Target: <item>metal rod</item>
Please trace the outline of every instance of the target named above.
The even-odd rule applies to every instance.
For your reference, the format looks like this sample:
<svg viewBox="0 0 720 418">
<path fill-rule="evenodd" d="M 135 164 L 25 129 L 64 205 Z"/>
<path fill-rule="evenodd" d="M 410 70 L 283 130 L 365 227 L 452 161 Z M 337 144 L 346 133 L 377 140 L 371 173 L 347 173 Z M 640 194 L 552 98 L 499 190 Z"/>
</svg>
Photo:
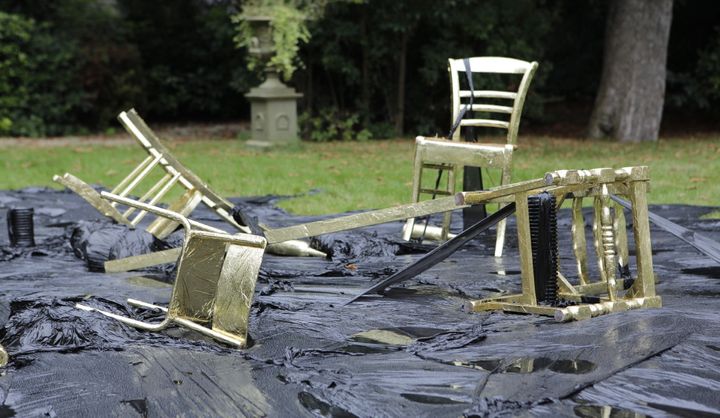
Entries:
<svg viewBox="0 0 720 418">
<path fill-rule="evenodd" d="M 76 304 L 75 307 L 88 312 L 97 312 L 103 315 L 117 320 L 131 326 L 149 331 L 159 331 L 167 327 L 170 321 L 167 316 L 162 322 L 156 324 L 148 323 L 140 321 L 120 315 L 81 304 Z"/>
</svg>

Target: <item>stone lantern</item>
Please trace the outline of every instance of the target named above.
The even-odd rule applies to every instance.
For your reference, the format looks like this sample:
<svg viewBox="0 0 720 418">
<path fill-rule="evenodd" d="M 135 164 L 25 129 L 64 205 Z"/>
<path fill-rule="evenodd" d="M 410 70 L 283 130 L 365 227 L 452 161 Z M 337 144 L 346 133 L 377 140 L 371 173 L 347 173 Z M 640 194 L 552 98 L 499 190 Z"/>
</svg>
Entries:
<svg viewBox="0 0 720 418">
<path fill-rule="evenodd" d="M 281 82 L 276 68 L 266 64 L 265 68 L 266 80 L 257 87 L 253 88 L 245 95 L 251 103 L 251 139 L 246 143 L 249 147 L 265 148 L 292 143 L 298 141 L 297 114 L 297 99 L 303 95 Z M 263 62 L 267 63 L 274 52 L 272 36 L 272 30 L 270 26 L 271 18 L 267 17 L 257 16 L 255 17 L 245 17 L 251 26 L 254 36 L 251 41 L 248 53 L 255 55 Z"/>
</svg>

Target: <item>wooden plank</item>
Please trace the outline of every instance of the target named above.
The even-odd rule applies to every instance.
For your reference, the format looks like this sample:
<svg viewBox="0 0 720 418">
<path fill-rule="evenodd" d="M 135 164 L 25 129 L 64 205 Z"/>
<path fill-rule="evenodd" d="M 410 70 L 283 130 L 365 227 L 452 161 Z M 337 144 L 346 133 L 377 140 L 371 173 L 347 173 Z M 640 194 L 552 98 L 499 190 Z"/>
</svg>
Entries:
<svg viewBox="0 0 720 418">
<path fill-rule="evenodd" d="M 408 204 L 390 208 L 375 210 L 321 221 L 264 231 L 269 243 L 277 243 L 289 240 L 309 237 L 368 226 L 411 218 L 415 218 L 462 208 L 468 206 L 455 203 L 455 197 L 449 197 Z"/>
<path fill-rule="evenodd" d="M 484 191 L 463 192 L 457 193 L 456 198 L 459 204 L 464 204 L 471 205 L 485 203 L 493 199 L 512 195 L 518 193 L 544 189 L 549 186 L 545 178 L 540 178 L 495 187 Z"/>
</svg>

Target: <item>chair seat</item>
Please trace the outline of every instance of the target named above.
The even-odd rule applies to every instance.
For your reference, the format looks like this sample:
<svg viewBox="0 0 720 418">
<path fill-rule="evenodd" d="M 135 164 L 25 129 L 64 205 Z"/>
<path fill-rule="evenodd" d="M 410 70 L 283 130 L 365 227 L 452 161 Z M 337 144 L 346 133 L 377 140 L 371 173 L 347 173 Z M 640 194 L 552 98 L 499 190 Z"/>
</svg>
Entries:
<svg viewBox="0 0 720 418">
<path fill-rule="evenodd" d="M 429 139 L 418 137 L 416 140 L 416 151 L 418 155 L 424 163 L 444 163 L 451 162 L 455 165 L 464 166 L 474 166 L 481 162 L 483 167 L 496 168 L 502 168 L 507 166 L 510 162 L 514 146 L 507 144 L 483 144 L 436 139 Z"/>
</svg>

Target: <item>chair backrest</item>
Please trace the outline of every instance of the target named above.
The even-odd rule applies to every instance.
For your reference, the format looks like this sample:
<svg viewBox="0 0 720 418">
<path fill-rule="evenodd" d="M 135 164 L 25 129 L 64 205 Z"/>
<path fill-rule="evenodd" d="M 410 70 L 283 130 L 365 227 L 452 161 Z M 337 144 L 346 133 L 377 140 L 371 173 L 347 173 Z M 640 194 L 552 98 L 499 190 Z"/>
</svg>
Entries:
<svg viewBox="0 0 720 418">
<path fill-rule="evenodd" d="M 460 78 L 465 79 L 466 68 L 464 59 L 449 59 L 449 68 L 452 92 L 451 108 L 452 112 L 451 124 L 455 123 L 460 113 L 472 96 L 473 100 L 472 111 L 490 115 L 499 114 L 509 115 L 509 118 L 493 118 L 489 116 L 485 118 L 463 118 L 459 126 L 452 135 L 452 140 L 460 140 L 460 128 L 464 126 L 471 126 L 495 128 L 507 130 L 506 143 L 515 146 L 517 142 L 517 135 L 524 103 L 530 83 L 538 66 L 538 62 L 529 62 L 511 58 L 497 57 L 471 57 L 469 61 L 470 73 L 503 74 L 514 74 L 523 76 L 514 90 L 478 90 L 460 89 Z"/>
<path fill-rule="evenodd" d="M 231 214 L 234 205 L 225 199 L 213 190 L 198 176 L 186 167 L 170 153 L 157 136 L 147 125 L 133 108 L 126 112 L 121 112 L 118 119 L 125 128 L 141 145 L 154 162 L 155 158 L 171 179 L 176 179 L 179 184 L 189 190 L 197 190 L 202 196 L 201 201 L 223 219 L 241 232 L 250 233 L 249 229 L 243 225 L 239 225 L 233 218 Z"/>
</svg>

